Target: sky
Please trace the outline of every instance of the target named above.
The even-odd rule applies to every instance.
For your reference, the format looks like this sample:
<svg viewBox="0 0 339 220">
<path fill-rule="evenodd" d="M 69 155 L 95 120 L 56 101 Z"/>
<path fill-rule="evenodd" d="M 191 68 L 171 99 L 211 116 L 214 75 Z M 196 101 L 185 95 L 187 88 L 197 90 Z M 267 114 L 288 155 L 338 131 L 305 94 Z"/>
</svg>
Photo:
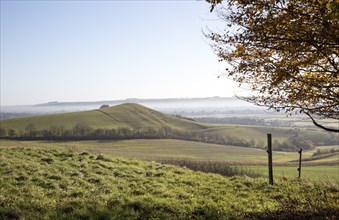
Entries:
<svg viewBox="0 0 339 220">
<path fill-rule="evenodd" d="M 213 52 L 203 34 L 207 27 L 213 30 L 222 30 L 223 26 L 214 13 L 209 12 L 210 6 L 204 1 L 47 1 L 23 1 L 1 0 L 1 105 L 27 105 L 57 101 L 93 101 L 116 100 L 131 98 L 185 98 L 218 96 L 225 97 L 233 96 L 237 89 L 234 82 L 224 77 L 217 78 L 224 70 L 227 64 L 218 62 L 218 58 Z"/>
</svg>

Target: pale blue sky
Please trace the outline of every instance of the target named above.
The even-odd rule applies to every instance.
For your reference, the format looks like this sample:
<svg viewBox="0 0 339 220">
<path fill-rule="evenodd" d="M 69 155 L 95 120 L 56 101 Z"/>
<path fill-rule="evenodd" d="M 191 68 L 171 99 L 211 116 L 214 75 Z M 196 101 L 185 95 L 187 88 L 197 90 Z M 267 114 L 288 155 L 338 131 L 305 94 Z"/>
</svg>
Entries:
<svg viewBox="0 0 339 220">
<path fill-rule="evenodd" d="M 52 101 L 95 101 L 131 98 L 187 98 L 191 97 L 232 96 L 235 90 L 234 83 L 224 78 L 216 78 L 225 68 L 225 63 L 219 63 L 217 57 L 212 51 L 202 33 L 207 26 L 213 29 L 222 28 L 221 23 L 215 20 L 215 14 L 209 14 L 209 5 L 204 1 L 1 1 L 1 105 L 21 105 L 42 103 Z"/>
</svg>

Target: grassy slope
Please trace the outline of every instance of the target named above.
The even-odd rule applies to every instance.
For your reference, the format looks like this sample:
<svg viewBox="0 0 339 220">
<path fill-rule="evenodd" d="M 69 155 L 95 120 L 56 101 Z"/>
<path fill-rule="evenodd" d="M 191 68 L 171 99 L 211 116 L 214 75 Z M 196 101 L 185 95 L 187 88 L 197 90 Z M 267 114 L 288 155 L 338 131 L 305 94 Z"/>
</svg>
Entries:
<svg viewBox="0 0 339 220">
<path fill-rule="evenodd" d="M 266 179 L 254 179 L 243 177 L 235 177 L 229 178 L 218 175 L 195 172 L 182 168 L 151 162 L 145 162 L 100 156 L 91 153 L 68 151 L 15 148 L 6 149 L 2 148 L 0 152 L 0 219 L 36 219 L 40 218 L 49 219 L 228 219 L 232 217 L 242 219 L 278 217 L 282 219 L 303 217 L 307 219 L 322 217 L 330 217 L 334 219 L 339 210 L 339 189 L 337 184 L 333 183 L 320 184 L 304 181 L 277 181 L 275 186 L 268 186 Z"/>
<path fill-rule="evenodd" d="M 222 135 L 233 136 L 244 139 L 249 140 L 254 139 L 252 140 L 260 141 L 264 144 L 266 140 L 266 135 L 267 133 L 271 133 L 275 139 L 280 140 L 286 139 L 286 137 L 292 136 L 293 129 L 281 128 L 276 128 L 259 126 L 241 125 L 210 125 L 209 129 L 204 130 L 205 133 L 212 134 Z"/>
<path fill-rule="evenodd" d="M 337 138 L 336 134 L 331 133 L 323 131 L 319 129 L 301 129 L 281 127 L 254 126 L 250 125 L 221 124 L 218 125 L 214 124 L 209 124 L 208 128 L 203 130 L 204 133 L 208 133 L 212 134 L 221 135 L 232 136 L 248 140 L 254 140 L 260 143 L 264 146 L 266 146 L 267 138 L 266 134 L 272 134 L 273 140 L 282 141 L 286 140 L 287 138 L 296 136 L 297 132 L 299 137 L 325 136 L 332 139 Z"/>
<path fill-rule="evenodd" d="M 263 150 L 248 148 L 210 144 L 197 142 L 166 139 L 157 139 L 153 140 L 141 139 L 135 140 L 99 141 L 75 141 L 50 142 L 40 141 L 20 141 L 0 140 L 0 147 L 22 147 L 26 146 L 30 147 L 72 149 L 83 150 L 120 156 L 141 159 L 188 159 L 197 160 L 220 161 L 236 162 L 241 160 L 248 163 L 257 163 L 267 158 L 267 153 Z M 289 153 L 281 152 L 279 155 L 279 161 L 286 161 L 289 159 L 285 156 L 291 154 Z"/>
<path fill-rule="evenodd" d="M 1 121 L 1 127 L 6 128 L 12 128 L 18 130 L 24 131 L 26 126 L 30 123 L 34 124 L 37 130 L 48 129 L 52 126 L 64 126 L 65 129 L 72 129 L 76 124 L 81 122 L 89 125 L 93 128 L 123 128 L 121 127 L 136 129 L 146 127 L 158 128 L 169 127 L 173 129 L 186 130 L 191 130 L 200 129 L 204 127 L 197 123 L 184 119 L 177 118 L 177 117 L 161 113 L 137 104 L 123 104 L 121 105 L 115 106 L 98 110 L 85 111 L 79 112 L 59 114 L 38 116 L 19 118 L 9 119 Z"/>
</svg>

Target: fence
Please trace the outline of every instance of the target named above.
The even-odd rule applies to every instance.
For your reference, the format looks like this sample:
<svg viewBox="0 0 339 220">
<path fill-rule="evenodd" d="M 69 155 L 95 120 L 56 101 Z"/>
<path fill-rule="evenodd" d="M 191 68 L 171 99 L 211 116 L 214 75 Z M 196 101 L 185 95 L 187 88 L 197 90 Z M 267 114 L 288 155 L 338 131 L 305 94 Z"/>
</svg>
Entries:
<svg viewBox="0 0 339 220">
<path fill-rule="evenodd" d="M 269 184 L 273 185 L 274 184 L 273 177 L 273 163 L 272 146 L 272 136 L 271 134 L 267 134 L 267 143 L 268 149 L 267 147 L 268 159 L 268 168 Z M 300 180 L 301 176 L 301 170 L 302 152 L 302 148 L 300 148 L 298 152 L 299 154 L 299 166 L 297 170 L 298 170 L 298 177 Z"/>
</svg>

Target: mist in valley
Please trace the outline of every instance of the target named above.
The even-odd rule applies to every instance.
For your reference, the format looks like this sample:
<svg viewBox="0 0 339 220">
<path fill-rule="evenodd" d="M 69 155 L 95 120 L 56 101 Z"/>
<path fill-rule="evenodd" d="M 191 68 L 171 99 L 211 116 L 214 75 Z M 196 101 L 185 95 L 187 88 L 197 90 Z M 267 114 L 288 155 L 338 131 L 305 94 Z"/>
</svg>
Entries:
<svg viewBox="0 0 339 220">
<path fill-rule="evenodd" d="M 210 97 L 212 98 L 182 98 L 160 99 L 131 99 L 107 101 L 87 102 L 60 102 L 56 101 L 35 105 L 1 106 L 1 119 L 24 116 L 61 113 L 82 111 L 98 109 L 103 105 L 113 106 L 125 103 L 136 103 L 153 109 L 162 112 L 170 114 L 183 114 L 186 116 L 192 116 L 204 114 L 211 115 L 209 114 L 228 113 L 242 113 L 264 112 L 265 108 L 261 108 L 236 98 Z"/>
</svg>

